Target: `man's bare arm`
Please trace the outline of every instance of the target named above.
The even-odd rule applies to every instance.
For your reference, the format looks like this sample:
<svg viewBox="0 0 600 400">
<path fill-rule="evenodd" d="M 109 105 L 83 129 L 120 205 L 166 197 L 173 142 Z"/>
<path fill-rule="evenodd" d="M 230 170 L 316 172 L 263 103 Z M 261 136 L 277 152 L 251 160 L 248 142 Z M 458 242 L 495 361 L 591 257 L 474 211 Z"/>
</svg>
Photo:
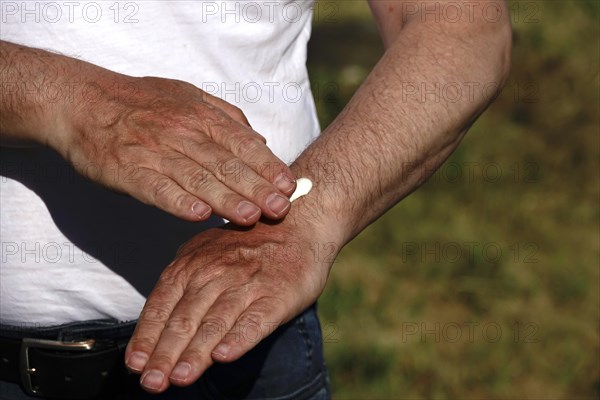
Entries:
<svg viewBox="0 0 600 400">
<path fill-rule="evenodd" d="M 387 49 L 383 57 L 342 113 L 291 167 L 297 176 L 308 177 L 315 183 L 310 194 L 297 200 L 284 220 L 276 224 L 259 223 L 250 230 L 240 230 L 230 226 L 201 233 L 182 246 L 175 260 L 165 270 L 147 301 L 126 353 L 127 367 L 141 375 L 141 385 L 150 392 L 162 392 L 171 384 L 183 386 L 191 384 L 214 362 L 228 362 L 238 359 L 279 326 L 292 318 L 315 301 L 322 292 L 337 251 L 367 225 L 416 188 L 447 158 L 476 118 L 489 104 L 491 97 L 477 88 L 494 81 L 498 90 L 507 78 L 510 62 L 511 32 L 503 2 L 480 1 L 468 4 L 492 4 L 504 17 L 492 24 L 480 15 L 472 21 L 466 15 L 459 23 L 424 21 L 419 13 L 402 13 L 404 4 L 425 7 L 435 2 L 372 1 L 372 5 Z M 407 88 L 435 85 L 469 85 L 474 88 L 471 96 L 453 93 L 423 102 L 406 92 Z"/>
<path fill-rule="evenodd" d="M 4 145 L 29 145 L 38 143 L 53 148 L 83 174 L 91 164 L 101 173 L 93 178 L 105 186 L 131 195 L 144 202 L 158 207 L 183 219 L 198 221 L 208 218 L 212 211 L 241 225 L 252 225 L 263 215 L 275 219 L 283 217 L 289 209 L 287 197 L 295 186 L 288 167 L 269 150 L 263 137 L 252 129 L 243 113 L 231 104 L 210 95 L 189 83 L 161 78 L 138 78 L 119 74 L 83 61 L 42 50 L 0 41 L 0 142 Z M 242 182 L 234 176 L 241 172 L 254 179 Z"/>
<path fill-rule="evenodd" d="M 305 218 L 321 221 L 328 230 L 337 226 L 336 241 L 342 246 L 388 209 L 423 183 L 452 152 L 474 121 L 486 108 L 507 79 L 510 64 L 511 30 L 504 1 L 466 2 L 461 10 L 462 18 L 454 22 L 455 16 L 430 11 L 440 8 L 440 1 L 388 1 L 372 0 L 370 4 L 378 23 L 386 49 L 385 54 L 341 114 L 297 160 L 292 167 L 298 176 L 308 177 L 316 182 L 312 193 L 292 208 L 291 216 L 304 214 Z"/>
</svg>

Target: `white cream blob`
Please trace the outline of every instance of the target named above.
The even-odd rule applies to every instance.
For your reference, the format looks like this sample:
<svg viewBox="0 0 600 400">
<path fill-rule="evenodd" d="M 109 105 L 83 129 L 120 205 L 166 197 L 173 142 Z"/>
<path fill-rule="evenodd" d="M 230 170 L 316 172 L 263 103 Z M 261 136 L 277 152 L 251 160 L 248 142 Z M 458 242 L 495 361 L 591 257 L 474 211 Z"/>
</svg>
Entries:
<svg viewBox="0 0 600 400">
<path fill-rule="evenodd" d="M 313 184 L 311 180 L 307 178 L 300 178 L 296 181 L 297 185 L 296 189 L 290 198 L 290 202 L 292 202 L 297 199 L 307 194 L 311 191 Z"/>
</svg>

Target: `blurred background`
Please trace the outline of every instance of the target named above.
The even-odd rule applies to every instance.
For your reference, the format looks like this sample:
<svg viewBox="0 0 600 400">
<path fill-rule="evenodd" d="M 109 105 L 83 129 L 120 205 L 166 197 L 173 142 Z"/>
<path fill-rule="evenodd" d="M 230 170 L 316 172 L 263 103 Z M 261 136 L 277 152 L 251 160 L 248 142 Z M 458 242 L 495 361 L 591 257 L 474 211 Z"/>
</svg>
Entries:
<svg viewBox="0 0 600 400">
<path fill-rule="evenodd" d="M 598 0 L 546 1 L 508 1 L 514 32 L 513 66 L 510 81 L 490 109 L 478 120 L 453 156 L 421 189 L 404 200 L 347 246 L 338 259 L 319 305 L 334 399 L 600 399 L 599 290 L 600 285 L 599 164 L 599 81 L 600 17 Z M 326 127 L 341 110 L 384 51 L 365 0 L 321 1 L 316 5 L 313 35 L 309 50 L 309 69 L 322 126 Z"/>
</svg>

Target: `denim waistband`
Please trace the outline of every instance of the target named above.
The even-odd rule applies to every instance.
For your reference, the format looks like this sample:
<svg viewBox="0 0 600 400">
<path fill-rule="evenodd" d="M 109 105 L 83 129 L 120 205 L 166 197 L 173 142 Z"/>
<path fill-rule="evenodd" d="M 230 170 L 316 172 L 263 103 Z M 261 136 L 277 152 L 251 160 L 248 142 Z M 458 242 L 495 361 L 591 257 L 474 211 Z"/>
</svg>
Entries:
<svg viewBox="0 0 600 400">
<path fill-rule="evenodd" d="M 33 326 L 0 325 L 0 337 L 10 339 L 16 339 L 29 338 L 53 340 L 66 341 L 72 341 L 83 340 L 92 338 L 98 340 L 112 340 L 129 338 L 133 333 L 137 320 L 123 322 L 113 319 L 100 319 L 78 322 L 73 322 L 60 325 L 39 327 Z"/>
</svg>

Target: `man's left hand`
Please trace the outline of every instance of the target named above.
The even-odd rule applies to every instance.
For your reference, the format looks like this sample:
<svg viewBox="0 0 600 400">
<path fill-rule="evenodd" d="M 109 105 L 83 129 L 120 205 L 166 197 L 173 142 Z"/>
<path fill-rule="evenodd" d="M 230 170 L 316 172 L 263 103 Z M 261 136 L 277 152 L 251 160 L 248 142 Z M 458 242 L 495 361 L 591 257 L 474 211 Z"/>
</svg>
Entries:
<svg viewBox="0 0 600 400">
<path fill-rule="evenodd" d="M 148 298 L 126 352 L 126 363 L 129 369 L 141 375 L 141 384 L 147 391 L 155 393 L 163 392 L 171 384 L 185 386 L 195 382 L 213 362 L 231 362 L 242 356 L 278 327 L 300 313 L 314 302 L 323 291 L 329 271 L 339 249 L 332 243 L 328 243 L 311 226 L 298 227 L 287 220 L 281 223 L 268 225 L 260 223 L 251 229 L 228 227 L 208 230 L 197 235 L 181 247 L 175 260 L 165 270 Z"/>
</svg>

